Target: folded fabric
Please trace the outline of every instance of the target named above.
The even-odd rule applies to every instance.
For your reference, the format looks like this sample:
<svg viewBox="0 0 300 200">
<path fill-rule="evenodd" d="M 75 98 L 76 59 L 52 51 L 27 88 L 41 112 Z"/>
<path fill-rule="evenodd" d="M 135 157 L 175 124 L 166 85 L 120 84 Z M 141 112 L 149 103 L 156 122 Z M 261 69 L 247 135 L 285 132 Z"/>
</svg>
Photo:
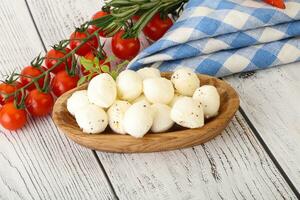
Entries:
<svg viewBox="0 0 300 200">
<path fill-rule="evenodd" d="M 163 71 L 170 71 L 182 66 L 189 67 L 200 73 L 218 76 L 223 76 L 239 72 L 252 70 L 263 69 L 300 60 L 300 36 L 300 17 L 300 0 L 285 0 L 286 9 L 284 10 L 274 8 L 260 1 L 248 0 L 213 0 L 189 0 L 182 15 L 162 38 L 144 50 L 129 64 L 128 68 L 136 70 L 145 66 L 159 67 Z"/>
</svg>

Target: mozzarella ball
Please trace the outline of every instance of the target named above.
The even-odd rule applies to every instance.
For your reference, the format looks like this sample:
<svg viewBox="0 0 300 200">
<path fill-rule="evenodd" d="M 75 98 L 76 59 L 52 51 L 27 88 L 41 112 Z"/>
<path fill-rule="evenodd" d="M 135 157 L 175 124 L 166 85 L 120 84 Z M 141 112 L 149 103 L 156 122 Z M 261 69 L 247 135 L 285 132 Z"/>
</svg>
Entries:
<svg viewBox="0 0 300 200">
<path fill-rule="evenodd" d="M 172 101 L 168 104 L 170 107 L 174 107 L 173 106 L 176 102 L 176 101 L 182 97 L 185 97 L 183 95 L 176 93 L 175 93 L 173 98 Z"/>
<path fill-rule="evenodd" d="M 153 120 L 152 111 L 149 103 L 145 101 L 141 101 L 136 103 L 129 107 L 129 108 L 125 113 L 123 120 L 123 127 L 126 133 L 127 133 L 134 137 L 139 138 L 143 137 L 150 129 L 153 123 Z"/>
<path fill-rule="evenodd" d="M 152 103 L 161 103 L 166 104 L 170 103 L 174 96 L 174 89 L 172 84 L 171 81 L 165 78 L 151 78 L 144 80 L 143 83 L 144 94 L 147 99 Z"/>
<path fill-rule="evenodd" d="M 204 124 L 204 115 L 202 107 L 199 101 L 196 100 L 190 97 L 182 97 L 175 103 L 171 110 L 171 119 L 177 123 L 177 124 L 187 128 L 198 128 L 203 126 Z"/>
<path fill-rule="evenodd" d="M 88 86 L 88 90 L 87 90 L 89 101 L 94 104 L 103 108 L 107 108 L 112 105 L 112 104 L 116 99 L 117 95 L 117 91 L 116 84 L 114 80 L 110 75 L 106 73 L 102 73 L 93 78 L 90 82 Z"/>
<path fill-rule="evenodd" d="M 151 128 L 151 131 L 154 132 L 162 132 L 166 131 L 172 127 L 174 123 L 170 116 L 171 108 L 168 106 L 164 104 L 158 103 L 154 103 L 156 104 L 151 105 L 151 107 L 153 115 L 153 124 Z"/>
<path fill-rule="evenodd" d="M 161 77 L 160 72 L 157 68 L 147 67 L 145 67 L 140 69 L 137 72 L 142 78 L 144 80 L 148 78 L 150 78 Z"/>
<path fill-rule="evenodd" d="M 141 95 L 143 88 L 142 79 L 137 72 L 130 70 L 123 70 L 118 76 L 116 80 L 117 85 L 118 95 L 119 99 L 129 101 L 131 101 L 135 99 L 139 96 Z"/>
<path fill-rule="evenodd" d="M 197 89 L 193 95 L 193 97 L 194 99 L 199 100 L 202 105 L 205 117 L 208 118 L 216 116 L 218 113 L 218 112 L 220 105 L 220 96 L 216 88 L 217 87 L 215 87 L 211 85 L 204 85 Z"/>
<path fill-rule="evenodd" d="M 142 95 L 137 98 L 136 99 L 132 101 L 132 103 L 136 103 L 140 101 L 147 101 L 150 105 L 150 103 L 146 97 L 142 94 Z"/>
<path fill-rule="evenodd" d="M 67 103 L 67 110 L 74 116 L 77 110 L 79 110 L 83 107 L 90 104 L 87 94 L 87 90 L 80 90 L 82 91 L 77 91 L 73 93 L 71 97 L 68 98 Z"/>
<path fill-rule="evenodd" d="M 195 90 L 199 87 L 200 87 L 200 81 L 197 75 L 189 68 L 180 68 L 174 72 L 171 78 L 172 83 L 173 83 L 177 93 L 187 96 L 192 96 Z"/>
<path fill-rule="evenodd" d="M 125 101 L 120 101 L 118 100 L 113 103 L 113 105 L 108 109 L 107 113 L 108 115 L 109 125 L 113 131 L 120 134 L 124 134 L 126 133 L 124 129 L 123 128 L 123 121 L 124 115 L 127 110 L 131 105 L 129 102 Z"/>
<path fill-rule="evenodd" d="M 76 112 L 75 114 L 75 118 L 77 123 L 82 130 L 83 128 L 83 132 L 92 134 L 99 133 L 103 132 L 106 128 L 108 124 L 108 119 L 107 115 L 103 109 L 93 104 L 89 104 Z"/>
</svg>

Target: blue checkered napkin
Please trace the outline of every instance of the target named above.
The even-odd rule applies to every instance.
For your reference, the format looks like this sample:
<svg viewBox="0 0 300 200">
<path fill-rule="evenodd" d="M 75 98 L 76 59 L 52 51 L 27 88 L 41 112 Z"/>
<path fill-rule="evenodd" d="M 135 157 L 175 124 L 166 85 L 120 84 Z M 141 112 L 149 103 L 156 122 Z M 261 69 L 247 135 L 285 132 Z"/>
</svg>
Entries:
<svg viewBox="0 0 300 200">
<path fill-rule="evenodd" d="M 298 61 L 300 57 L 300 51 L 299 38 L 296 37 L 300 35 L 300 0 L 293 0 L 285 1 L 287 8 L 282 10 L 271 7 L 259 1 L 249 0 L 234 0 L 230 1 L 220 0 L 190 0 L 187 5 L 182 15 L 165 35 L 165 36 L 143 51 L 130 63 L 129 68 L 136 70 L 150 64 L 152 64 L 164 71 L 169 71 L 180 66 L 187 66 L 193 68 L 198 72 L 219 76 L 223 76 L 234 73 L 251 70 L 268 68 L 274 66 L 288 63 Z M 294 52 L 293 54 L 286 52 Z"/>
</svg>

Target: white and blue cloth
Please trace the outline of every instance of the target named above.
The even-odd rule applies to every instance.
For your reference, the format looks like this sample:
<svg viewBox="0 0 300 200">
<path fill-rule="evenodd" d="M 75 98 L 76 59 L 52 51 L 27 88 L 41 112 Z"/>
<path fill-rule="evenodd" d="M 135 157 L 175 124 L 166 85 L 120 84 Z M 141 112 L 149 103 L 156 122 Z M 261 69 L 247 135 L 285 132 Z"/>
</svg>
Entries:
<svg viewBox="0 0 300 200">
<path fill-rule="evenodd" d="M 164 36 L 159 40 L 144 50 L 133 60 L 129 63 L 128 68 L 136 70 L 146 66 L 158 67 L 162 71 L 173 71 L 179 67 L 189 67 L 193 69 L 197 72 L 220 77 L 235 73 L 269 68 L 275 66 L 300 61 L 300 0 L 285 0 L 286 8 L 285 10 L 275 8 L 268 5 L 259 0 L 189 0 L 181 16 Z"/>
</svg>

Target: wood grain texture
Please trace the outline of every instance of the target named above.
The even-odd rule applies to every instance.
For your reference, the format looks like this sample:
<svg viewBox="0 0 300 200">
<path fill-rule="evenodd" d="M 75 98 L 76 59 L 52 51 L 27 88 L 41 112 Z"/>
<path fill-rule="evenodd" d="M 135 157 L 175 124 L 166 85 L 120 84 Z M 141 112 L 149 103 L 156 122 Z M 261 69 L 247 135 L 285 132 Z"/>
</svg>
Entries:
<svg viewBox="0 0 300 200">
<path fill-rule="evenodd" d="M 50 117 L 29 119 L 29 123 L 22 129 L 15 132 L 10 132 L 1 128 L 0 133 L 0 199 L 6 200 L 15 199 L 20 199 L 24 200 L 31 199 L 113 199 L 114 197 L 107 181 L 93 153 L 73 143 L 59 133 Z M 27 65 L 39 52 L 43 51 L 43 47 L 30 17 L 28 10 L 24 1 L 14 0 L 2 0 L 0 8 L 0 30 L 1 34 L 0 43 L 0 67 L 1 79 L 6 74 L 10 73 L 15 69 L 20 69 L 23 65 Z"/>
<path fill-rule="evenodd" d="M 203 127 L 195 129 L 187 129 L 177 128 L 176 130 L 174 126 L 170 131 L 163 133 L 148 133 L 142 138 L 137 139 L 129 135 L 123 135 L 114 133 L 113 131 L 107 128 L 102 134 L 87 134 L 82 132 L 75 119 L 67 110 L 67 101 L 73 93 L 87 88 L 88 84 L 83 85 L 64 94 L 57 100 L 54 106 L 52 117 L 57 127 L 61 130 L 71 139 L 77 143 L 91 149 L 110 152 L 129 153 L 133 153 L 142 152 L 140 153 L 166 151 L 170 150 L 185 148 L 201 144 L 210 140 L 218 135 L 223 131 L 239 108 L 239 99 L 237 94 L 231 86 L 225 82 L 217 78 L 205 75 L 198 75 L 200 82 L 204 85 L 212 85 L 216 87 L 220 96 L 220 107 L 218 115 L 205 123 Z M 162 77 L 170 79 L 172 75 L 171 71 L 170 73 L 162 73 Z"/>
<path fill-rule="evenodd" d="M 239 78 L 237 75 L 226 79 L 228 81 L 237 89 L 241 97 L 241 106 L 256 129 L 260 134 L 261 137 L 296 188 L 300 191 L 300 149 L 299 145 L 300 137 L 300 108 L 299 104 L 300 100 L 300 63 L 295 63 L 285 66 L 256 72 L 254 75 L 247 78 Z"/>
<path fill-rule="evenodd" d="M 258 141 L 253 134 L 240 114 L 237 114 L 232 121 L 227 129 L 219 136 L 209 142 L 202 145 L 187 149 L 168 152 L 141 154 L 121 154 L 103 153 L 97 152 L 111 180 L 120 199 L 209 199 L 213 200 L 224 199 L 296 199 L 296 198 L 284 181 Z"/>
<path fill-rule="evenodd" d="M 154 196 L 158 199 L 192 199 L 191 196 L 197 199 L 196 195 L 214 197 L 221 199 L 225 196 L 229 199 L 246 199 L 246 197 L 260 199 L 295 199 L 295 198 L 280 174 L 267 156 L 264 150 L 259 144 L 245 122 L 241 119 L 245 127 L 241 127 L 238 122 L 231 126 L 235 127 L 236 131 L 230 134 L 223 134 L 219 137 L 208 144 L 191 149 L 187 149 L 180 151 L 167 152 L 160 154 L 147 154 L 135 155 L 121 154 L 97 153 L 106 169 L 121 200 L 122 199 L 150 199 Z M 36 22 L 37 26 L 41 32 L 41 36 L 46 46 L 51 45 L 59 40 L 64 36 L 68 36 L 72 30 L 71 25 L 78 22 L 78 15 L 90 17 L 91 13 L 99 9 L 100 7 L 98 0 L 86 1 L 83 5 L 81 0 L 66 1 L 52 0 L 27 0 L 31 9 Z M 214 174 L 222 177 L 221 181 L 214 178 Z M 217 162 L 218 173 L 217 174 L 215 168 Z M 244 134 L 244 129 L 248 131 Z"/>
</svg>

